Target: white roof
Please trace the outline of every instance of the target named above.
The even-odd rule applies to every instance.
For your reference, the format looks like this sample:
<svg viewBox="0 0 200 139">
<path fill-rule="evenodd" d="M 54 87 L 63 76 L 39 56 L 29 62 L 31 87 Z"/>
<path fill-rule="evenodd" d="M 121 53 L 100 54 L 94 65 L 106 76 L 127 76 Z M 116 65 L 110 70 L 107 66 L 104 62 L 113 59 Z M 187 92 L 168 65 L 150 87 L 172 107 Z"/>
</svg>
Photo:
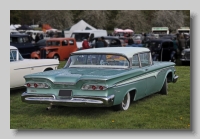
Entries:
<svg viewBox="0 0 200 139">
<path fill-rule="evenodd" d="M 94 53 L 92 54 L 99 53 L 114 54 L 121 54 L 125 55 L 129 58 L 133 56 L 134 54 L 142 52 L 147 52 L 151 51 L 147 48 L 141 47 L 143 48 L 139 47 L 106 47 L 104 48 L 94 48 L 82 50 L 74 52 L 73 53 L 73 54 L 84 53 Z"/>
<path fill-rule="evenodd" d="M 10 46 L 10 49 L 18 49 L 14 46 Z"/>
</svg>

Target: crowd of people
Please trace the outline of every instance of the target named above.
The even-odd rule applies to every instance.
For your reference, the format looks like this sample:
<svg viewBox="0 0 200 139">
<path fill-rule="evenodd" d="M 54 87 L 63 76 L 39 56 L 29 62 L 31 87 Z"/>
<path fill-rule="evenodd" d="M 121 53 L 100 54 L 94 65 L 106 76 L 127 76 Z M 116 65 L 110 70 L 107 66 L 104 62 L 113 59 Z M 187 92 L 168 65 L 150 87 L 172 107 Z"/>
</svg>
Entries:
<svg viewBox="0 0 200 139">
<path fill-rule="evenodd" d="M 40 40 L 44 39 L 44 34 L 46 38 L 47 37 L 54 38 L 60 37 L 64 37 L 65 36 L 61 36 L 61 34 L 57 32 L 49 31 L 51 32 L 41 33 L 37 33 L 34 39 L 33 34 L 29 34 L 29 35 L 31 39 L 31 41 L 35 42 L 36 43 Z"/>
<path fill-rule="evenodd" d="M 108 43 L 106 42 L 104 37 L 102 36 L 103 37 L 99 37 L 95 44 L 94 48 L 95 46 L 95 48 L 108 47 Z M 82 49 L 87 49 L 91 48 L 89 41 L 90 39 L 88 35 L 83 41 L 82 44 Z"/>
</svg>

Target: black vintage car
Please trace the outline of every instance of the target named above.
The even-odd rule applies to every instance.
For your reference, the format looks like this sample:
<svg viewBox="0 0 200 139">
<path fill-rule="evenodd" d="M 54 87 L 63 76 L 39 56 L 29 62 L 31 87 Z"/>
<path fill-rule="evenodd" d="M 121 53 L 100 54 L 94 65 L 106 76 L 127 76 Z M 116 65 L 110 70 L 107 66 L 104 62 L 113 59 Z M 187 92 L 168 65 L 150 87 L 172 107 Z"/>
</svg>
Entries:
<svg viewBox="0 0 200 139">
<path fill-rule="evenodd" d="M 17 47 L 19 51 L 24 58 L 30 58 L 30 54 L 34 51 L 38 49 L 32 41 L 30 37 L 28 36 L 30 35 L 24 34 L 10 34 L 10 45 L 13 46 Z"/>
<path fill-rule="evenodd" d="M 177 38 L 176 34 L 170 34 L 166 35 L 159 35 L 160 39 L 167 39 L 174 40 L 172 39 Z"/>
<path fill-rule="evenodd" d="M 152 59 L 155 61 L 169 61 L 176 62 L 177 57 L 177 53 L 175 49 L 174 50 L 173 41 L 169 39 L 150 39 L 152 40 L 148 40 L 145 44 L 145 47 L 149 48 L 151 52 L 152 56 Z"/>
<path fill-rule="evenodd" d="M 103 36 L 105 40 L 108 44 L 108 47 L 122 47 L 122 44 L 119 38 L 120 37 L 114 36 Z M 95 44 L 99 37 L 94 37 L 90 42 L 93 48 L 95 45 Z"/>
</svg>

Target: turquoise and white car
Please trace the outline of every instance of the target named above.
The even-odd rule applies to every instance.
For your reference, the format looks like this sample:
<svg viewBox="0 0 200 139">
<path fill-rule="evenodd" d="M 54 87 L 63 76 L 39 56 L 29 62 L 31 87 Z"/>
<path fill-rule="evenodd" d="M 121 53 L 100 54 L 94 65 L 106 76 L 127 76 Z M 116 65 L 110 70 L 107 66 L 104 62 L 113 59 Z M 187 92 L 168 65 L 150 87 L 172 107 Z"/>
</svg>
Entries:
<svg viewBox="0 0 200 139">
<path fill-rule="evenodd" d="M 175 73 L 175 63 L 171 62 L 162 62 L 152 61 L 150 50 L 148 48 L 126 47 L 108 47 L 106 48 L 97 48 L 77 51 L 72 53 L 64 68 L 53 71 L 50 71 L 32 74 L 24 76 L 26 83 L 27 90 L 20 96 L 23 102 L 39 104 L 50 104 L 50 106 L 46 108 L 49 109 L 53 106 L 62 106 L 85 107 L 87 106 L 92 107 L 108 107 L 112 106 L 116 110 L 128 110 L 131 101 L 135 101 L 157 92 L 167 95 L 167 83 L 175 83 L 179 77 Z"/>
</svg>

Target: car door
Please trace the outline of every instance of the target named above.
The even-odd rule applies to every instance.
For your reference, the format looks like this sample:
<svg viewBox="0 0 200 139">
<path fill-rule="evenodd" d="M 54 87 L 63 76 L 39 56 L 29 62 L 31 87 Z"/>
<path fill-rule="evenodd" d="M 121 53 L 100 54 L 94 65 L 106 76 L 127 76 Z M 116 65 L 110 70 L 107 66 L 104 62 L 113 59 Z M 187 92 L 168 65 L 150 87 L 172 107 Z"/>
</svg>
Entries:
<svg viewBox="0 0 200 139">
<path fill-rule="evenodd" d="M 141 73 L 138 76 L 134 77 L 133 81 L 134 80 L 133 88 L 134 87 L 135 87 L 137 91 L 136 96 L 135 100 L 136 99 L 139 99 L 144 97 L 148 94 L 146 94 L 147 86 L 146 74 L 147 72 L 145 67 L 142 67 L 141 62 L 141 61 L 143 58 L 143 54 L 135 54 L 137 55 L 133 55 L 132 62 L 132 69 L 136 71 L 136 69 L 138 73 Z"/>
<path fill-rule="evenodd" d="M 30 70 L 29 63 L 23 61 L 23 59 L 19 53 L 17 49 L 12 49 L 14 50 L 10 50 L 10 88 L 13 88 L 23 86 L 25 82 L 25 79 L 22 77 L 25 75 L 30 74 Z"/>
<path fill-rule="evenodd" d="M 161 50 L 161 61 L 168 61 L 172 58 L 170 58 L 171 54 L 169 45 L 170 45 L 168 41 L 166 41 L 162 43 Z"/>
<path fill-rule="evenodd" d="M 139 55 L 141 66 L 141 68 L 143 72 L 143 78 L 142 78 L 144 81 L 142 85 L 145 88 L 144 93 L 143 95 L 146 96 L 151 94 L 155 92 L 156 88 L 156 78 L 159 72 L 160 71 L 155 71 L 153 70 L 154 65 L 152 63 L 151 53 L 150 52 L 146 52 L 144 53 L 140 53 Z"/>
<path fill-rule="evenodd" d="M 66 59 L 68 58 L 71 53 L 72 51 L 73 53 L 74 43 L 75 43 L 74 40 L 70 40 L 72 39 L 68 40 L 64 40 L 63 39 L 62 44 L 61 48 L 62 46 L 62 52 L 61 50 L 62 56 L 65 60 Z"/>
</svg>

